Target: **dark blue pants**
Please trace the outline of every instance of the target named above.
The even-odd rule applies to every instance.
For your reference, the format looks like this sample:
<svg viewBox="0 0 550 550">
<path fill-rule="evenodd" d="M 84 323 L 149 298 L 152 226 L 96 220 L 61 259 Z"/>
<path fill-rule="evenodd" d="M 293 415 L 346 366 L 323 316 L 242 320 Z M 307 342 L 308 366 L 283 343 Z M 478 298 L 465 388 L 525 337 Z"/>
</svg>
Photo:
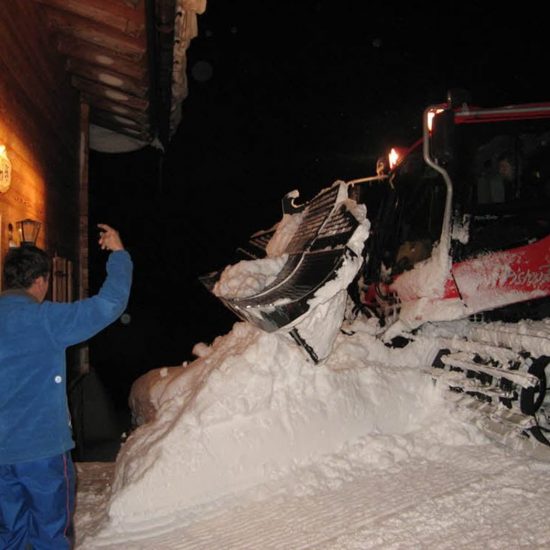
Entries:
<svg viewBox="0 0 550 550">
<path fill-rule="evenodd" d="M 69 452 L 49 458 L 9 465 L 0 465 L 0 549 L 5 550 L 23 550 L 30 544 L 34 550 L 63 550 L 72 548 L 73 541 L 72 526 L 75 492 L 75 471 Z"/>
</svg>

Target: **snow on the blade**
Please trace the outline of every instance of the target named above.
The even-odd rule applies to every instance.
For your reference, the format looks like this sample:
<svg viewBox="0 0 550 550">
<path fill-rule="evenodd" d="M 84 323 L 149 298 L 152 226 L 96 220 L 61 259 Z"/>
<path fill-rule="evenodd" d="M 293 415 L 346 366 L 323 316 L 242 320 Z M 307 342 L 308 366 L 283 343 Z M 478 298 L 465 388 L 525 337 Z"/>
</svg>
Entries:
<svg viewBox="0 0 550 550">
<path fill-rule="evenodd" d="M 292 214 L 284 214 L 282 218 L 276 227 L 276 232 L 270 240 L 266 247 L 266 252 L 269 257 L 274 257 L 282 255 L 303 219 L 303 212 Z"/>
<path fill-rule="evenodd" d="M 225 268 L 220 277 L 213 288 L 213 292 L 216 296 L 228 298 L 243 298 L 255 295 L 267 287 L 276 277 L 288 259 L 288 254 L 282 254 L 281 256 L 254 260 L 244 260 Z"/>
<path fill-rule="evenodd" d="M 282 331 L 296 330 L 317 359 L 322 360 L 329 355 L 343 318 L 347 300 L 347 288 L 357 274 L 363 262 L 362 250 L 369 233 L 370 222 L 366 219 L 366 205 L 359 205 L 348 197 L 347 185 L 343 182 L 337 181 L 332 186 L 338 186 L 338 194 L 333 209 L 344 207 L 354 216 L 358 224 L 346 245 L 341 264 L 333 274 L 329 274 L 332 278 L 316 291 L 309 300 L 307 312 L 296 319 L 288 326 Z M 244 260 L 234 265 L 226 266 L 213 290 L 214 294 L 223 299 L 244 298 L 259 294 L 273 282 L 284 267 L 289 256 L 284 252 L 288 244 L 299 229 L 304 212 L 291 215 L 284 214 L 266 248 L 267 258 L 252 260 Z M 281 306 L 291 303 L 292 299 L 285 296 L 277 301 L 274 305 Z"/>
<path fill-rule="evenodd" d="M 303 213 L 295 214 L 284 214 L 281 220 L 276 225 L 276 231 L 266 247 L 267 257 L 262 259 L 241 261 L 236 264 L 227 266 L 213 288 L 213 292 L 217 297 L 232 298 L 243 298 L 255 295 L 271 284 L 281 270 L 288 258 L 288 254 L 283 253 L 302 221 Z"/>
</svg>

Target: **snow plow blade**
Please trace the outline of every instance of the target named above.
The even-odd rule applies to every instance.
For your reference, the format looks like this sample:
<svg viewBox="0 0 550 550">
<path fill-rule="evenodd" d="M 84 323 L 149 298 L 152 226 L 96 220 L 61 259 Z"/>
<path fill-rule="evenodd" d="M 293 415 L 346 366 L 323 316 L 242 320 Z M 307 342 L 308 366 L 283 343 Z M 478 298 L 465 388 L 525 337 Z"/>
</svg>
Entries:
<svg viewBox="0 0 550 550">
<path fill-rule="evenodd" d="M 216 296 L 240 318 L 249 322 L 267 332 L 273 332 L 289 325 L 307 312 L 310 307 L 308 303 L 318 289 L 334 278 L 347 255 L 355 253 L 346 246 L 359 223 L 347 207 L 348 189 L 344 182 L 338 182 L 321 191 L 309 202 L 299 206 L 295 205 L 293 199 L 298 196 L 295 192 L 287 194 L 283 200 L 283 214 L 302 214 L 302 220 L 284 251 L 288 258 L 282 268 L 273 281 L 260 291 L 252 295 L 243 297 Z M 266 255 L 265 248 L 275 230 L 260 231 L 252 236 L 246 246 L 240 248 L 236 251 L 240 256 L 249 259 L 257 259 Z M 212 292 L 222 273 L 218 271 L 200 277 L 200 281 Z"/>
</svg>

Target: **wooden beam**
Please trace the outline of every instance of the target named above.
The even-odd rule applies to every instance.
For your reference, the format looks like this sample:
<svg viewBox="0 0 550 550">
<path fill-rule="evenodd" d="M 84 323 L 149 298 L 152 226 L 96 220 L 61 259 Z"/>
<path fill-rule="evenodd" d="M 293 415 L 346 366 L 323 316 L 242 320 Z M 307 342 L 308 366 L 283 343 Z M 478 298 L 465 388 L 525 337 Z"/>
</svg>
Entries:
<svg viewBox="0 0 550 550">
<path fill-rule="evenodd" d="M 139 110 L 131 108 L 127 105 L 96 96 L 90 97 L 83 92 L 82 97 L 86 99 L 90 99 L 93 103 L 95 111 L 99 110 L 107 112 L 127 118 L 145 126 L 146 125 L 150 124 L 150 116 L 148 110 Z"/>
<path fill-rule="evenodd" d="M 155 119 L 157 123 L 160 141 L 166 147 L 170 139 L 170 117 L 172 102 L 172 77 L 174 44 L 175 12 L 176 0 L 159 0 L 155 5 L 155 31 L 153 36 L 155 59 L 154 89 L 151 94 L 155 99 Z"/>
<path fill-rule="evenodd" d="M 138 37 L 143 34 L 146 24 L 146 18 L 144 9 L 139 10 L 133 9 L 118 2 L 114 2 L 106 0 L 34 0 L 44 5 L 48 9 L 53 9 L 70 15 L 74 15 L 90 21 L 102 24 L 129 35 Z"/>
<path fill-rule="evenodd" d="M 123 105 L 127 105 L 131 108 L 144 111 L 148 108 L 149 104 L 148 100 L 134 96 L 108 86 L 87 80 L 77 76 L 73 76 L 71 80 L 74 87 L 80 90 L 88 96 L 92 105 L 94 96 L 109 99 L 117 102 Z"/>
<path fill-rule="evenodd" d="M 88 20 L 79 16 L 73 15 L 56 9 L 46 8 L 48 22 L 51 28 L 56 32 L 75 37 L 83 41 L 107 48 L 112 50 L 135 61 L 139 61 L 145 56 L 147 49 L 147 39 L 145 31 L 138 37 L 134 37 L 117 30 L 111 28 L 106 25 Z"/>
<path fill-rule="evenodd" d="M 68 60 L 67 67 L 71 73 L 88 80 L 104 84 L 137 97 L 146 98 L 148 95 L 149 83 L 147 79 L 140 82 L 128 76 L 81 62 L 76 62 L 73 60 Z"/>
<path fill-rule="evenodd" d="M 89 261 L 88 238 L 89 212 L 89 117 L 90 110 L 89 106 L 86 102 L 80 102 L 80 137 L 79 180 L 79 248 L 78 277 L 78 299 L 83 299 L 89 297 Z"/>
<path fill-rule="evenodd" d="M 99 121 L 110 122 L 114 125 L 123 127 L 140 132 L 150 134 L 150 127 L 147 121 L 138 121 L 112 113 L 98 109 L 94 107 L 92 113 L 93 118 L 96 123 Z"/>
<path fill-rule="evenodd" d="M 146 78 L 147 69 L 145 57 L 140 62 L 130 61 L 126 57 L 122 57 L 112 50 L 85 42 L 79 40 L 75 38 L 60 34 L 57 38 L 57 47 L 59 52 L 69 58 L 69 62 L 74 59 L 75 62 L 82 61 L 101 67 L 109 68 L 119 73 L 141 80 Z"/>
<path fill-rule="evenodd" d="M 65 12 L 69 12 L 95 21 L 100 22 L 126 33 L 134 35 L 142 33 L 146 23 L 146 16 L 144 2 L 139 5 L 132 6 L 120 0 L 35 0 L 36 2 Z"/>
<path fill-rule="evenodd" d="M 152 140 L 152 136 L 146 133 L 144 133 L 131 129 L 123 127 L 120 125 L 114 124 L 108 121 L 100 121 L 96 124 L 93 112 L 91 118 L 91 122 L 96 125 L 110 130 L 117 133 L 128 136 L 137 140 L 145 142 L 149 142 Z"/>
</svg>

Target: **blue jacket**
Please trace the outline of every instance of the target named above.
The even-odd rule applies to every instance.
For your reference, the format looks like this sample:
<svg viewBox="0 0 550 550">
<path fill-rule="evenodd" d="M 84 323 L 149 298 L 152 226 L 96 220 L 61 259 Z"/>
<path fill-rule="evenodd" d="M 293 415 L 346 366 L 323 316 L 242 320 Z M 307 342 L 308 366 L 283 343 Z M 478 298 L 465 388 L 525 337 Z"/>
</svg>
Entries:
<svg viewBox="0 0 550 550">
<path fill-rule="evenodd" d="M 70 303 L 59 303 L 48 301 L 39 303 L 25 291 L 9 290 L 0 295 L 0 464 L 11 464 L 45 458 L 66 452 L 74 447 L 66 391 L 66 348 L 90 338 L 118 318 L 126 307 L 129 298 L 132 276 L 132 261 L 127 251 L 111 252 L 107 262 L 107 276 L 98 294 L 90 298 Z"/>
</svg>

